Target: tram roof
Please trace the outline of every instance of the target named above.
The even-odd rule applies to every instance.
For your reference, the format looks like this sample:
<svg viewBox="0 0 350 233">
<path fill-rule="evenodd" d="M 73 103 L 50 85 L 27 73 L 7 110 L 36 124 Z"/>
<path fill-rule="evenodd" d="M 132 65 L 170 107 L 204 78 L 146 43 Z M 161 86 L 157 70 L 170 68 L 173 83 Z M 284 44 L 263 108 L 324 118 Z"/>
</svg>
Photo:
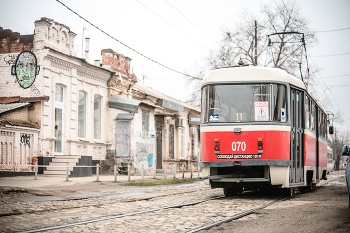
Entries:
<svg viewBox="0 0 350 233">
<path fill-rule="evenodd" d="M 282 69 L 278 68 L 265 67 L 249 66 L 245 66 L 241 67 L 229 67 L 221 68 L 213 70 L 206 74 L 203 80 L 202 85 L 209 83 L 220 83 L 243 82 L 284 82 L 289 83 L 295 86 L 300 88 L 305 89 L 304 83 L 298 78 L 289 74 Z"/>
</svg>

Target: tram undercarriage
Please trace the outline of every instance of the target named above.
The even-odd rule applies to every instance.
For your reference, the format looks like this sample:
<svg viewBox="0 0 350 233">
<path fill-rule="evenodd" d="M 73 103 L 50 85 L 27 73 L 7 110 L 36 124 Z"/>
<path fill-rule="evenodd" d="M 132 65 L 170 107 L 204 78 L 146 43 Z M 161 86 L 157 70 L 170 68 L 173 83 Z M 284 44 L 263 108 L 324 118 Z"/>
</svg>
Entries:
<svg viewBox="0 0 350 233">
<path fill-rule="evenodd" d="M 300 182 L 292 182 L 290 175 L 290 167 L 286 166 L 234 166 L 230 167 L 203 167 L 203 177 L 204 183 L 211 186 L 211 188 L 223 188 L 225 196 L 240 194 L 244 191 L 271 188 L 284 188 L 293 195 L 297 187 L 308 187 L 313 188 L 319 180 L 317 177 L 315 168 L 308 168 L 303 171 L 302 172 L 305 178 Z M 326 174 L 321 168 L 319 172 L 321 174 L 320 179 L 326 179 L 328 178 L 322 174 Z"/>
</svg>

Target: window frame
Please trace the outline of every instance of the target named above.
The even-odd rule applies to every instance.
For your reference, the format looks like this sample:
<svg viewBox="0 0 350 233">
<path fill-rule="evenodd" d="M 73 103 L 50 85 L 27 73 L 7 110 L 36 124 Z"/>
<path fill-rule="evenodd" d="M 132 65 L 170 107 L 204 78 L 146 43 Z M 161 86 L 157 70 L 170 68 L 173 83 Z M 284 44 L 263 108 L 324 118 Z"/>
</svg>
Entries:
<svg viewBox="0 0 350 233">
<path fill-rule="evenodd" d="M 141 109 L 142 115 L 142 136 L 140 136 L 144 139 L 149 139 L 149 128 L 150 122 L 149 124 L 150 118 L 150 111 L 145 109 Z"/>
<path fill-rule="evenodd" d="M 87 116 L 87 93 L 84 91 L 80 90 L 79 93 L 78 98 L 78 134 L 78 138 L 86 138 L 87 136 L 86 126 Z M 80 111 L 81 103 L 81 94 L 84 94 L 84 102 L 83 107 L 84 105 L 83 113 L 81 114 L 79 113 Z M 81 119 L 81 116 L 83 116 L 83 119 Z"/>
<path fill-rule="evenodd" d="M 93 116 L 93 136 L 94 140 L 101 140 L 102 138 L 102 98 L 100 95 L 96 95 L 95 93 L 94 97 L 94 101 Z M 99 110 L 100 111 L 96 112 L 96 98 L 98 98 Z M 98 116 L 100 117 L 96 117 L 96 114 L 100 115 Z M 97 119 L 98 118 L 100 119 Z M 96 125 L 97 124 L 99 125 Z M 96 136 L 97 135 L 99 136 Z"/>
</svg>

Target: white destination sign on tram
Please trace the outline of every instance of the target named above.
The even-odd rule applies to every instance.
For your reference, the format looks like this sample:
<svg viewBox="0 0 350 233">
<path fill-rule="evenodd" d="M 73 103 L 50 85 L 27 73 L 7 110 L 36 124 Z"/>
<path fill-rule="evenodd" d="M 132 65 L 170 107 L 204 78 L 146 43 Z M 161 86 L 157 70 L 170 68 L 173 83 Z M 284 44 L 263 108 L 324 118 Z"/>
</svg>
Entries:
<svg viewBox="0 0 350 233">
<path fill-rule="evenodd" d="M 266 101 L 262 101 L 264 102 L 254 102 L 255 112 L 255 121 L 268 121 L 269 119 L 269 115 L 268 102 Z"/>
</svg>

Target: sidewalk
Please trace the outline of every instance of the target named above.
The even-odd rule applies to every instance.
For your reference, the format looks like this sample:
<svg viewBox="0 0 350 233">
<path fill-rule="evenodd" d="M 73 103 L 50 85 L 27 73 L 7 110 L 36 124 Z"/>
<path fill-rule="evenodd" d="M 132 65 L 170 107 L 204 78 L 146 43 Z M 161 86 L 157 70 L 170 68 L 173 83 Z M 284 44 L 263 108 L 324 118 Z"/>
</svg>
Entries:
<svg viewBox="0 0 350 233">
<path fill-rule="evenodd" d="M 142 176 L 130 176 L 130 181 L 128 179 L 128 175 L 117 175 L 117 182 L 114 182 L 114 175 L 99 175 L 99 181 L 97 182 L 97 176 L 95 175 L 87 177 L 69 177 L 67 182 L 66 179 L 66 175 L 49 175 L 37 174 L 37 180 L 35 180 L 35 176 L 27 176 L 5 177 L 0 177 L 0 187 L 12 187 L 28 189 L 32 188 L 34 189 L 42 187 L 51 186 L 62 187 L 80 185 L 87 185 L 94 184 L 101 182 L 110 182 L 115 184 L 119 184 L 128 182 L 137 181 L 142 181 Z M 158 173 L 156 175 L 156 179 L 165 179 L 164 174 Z M 151 176 L 144 176 L 144 180 L 155 180 L 153 175 Z M 185 178 L 191 178 L 191 173 L 186 171 L 184 174 Z M 182 172 L 177 172 L 175 178 L 182 178 Z M 193 175 L 193 179 L 198 177 L 198 172 L 194 170 Z M 165 174 L 167 179 L 171 179 L 175 176 L 169 174 Z M 199 176 L 201 176 L 200 172 Z"/>
<path fill-rule="evenodd" d="M 99 175 L 99 181 L 97 182 L 97 176 L 95 175 L 87 177 L 69 177 L 67 182 L 65 175 L 49 175 L 37 174 L 37 180 L 35 180 L 35 176 L 33 176 L 0 177 L 0 187 L 13 187 L 27 189 L 31 189 L 51 187 L 69 187 L 74 188 L 74 186 L 94 186 L 98 185 L 98 183 L 109 184 L 114 186 L 129 182 L 136 181 L 142 181 L 142 176 L 130 176 L 130 181 L 128 179 L 128 175 L 117 175 L 117 182 L 114 182 L 114 175 Z M 321 180 L 318 185 L 322 185 L 322 184 L 338 178 L 340 176 L 344 176 L 344 170 L 339 171 L 335 171 L 328 175 L 328 180 Z M 156 173 L 156 180 L 164 179 L 164 174 L 160 173 Z M 151 176 L 144 176 L 144 180 L 155 180 L 153 175 Z M 186 171 L 184 174 L 185 178 L 191 178 L 191 173 Z M 175 177 L 179 179 L 182 178 L 182 172 L 177 172 Z M 193 179 L 198 177 L 198 172 L 193 170 Z M 172 179 L 174 175 L 167 174 L 166 177 L 168 179 Z M 200 171 L 199 176 L 200 178 L 202 175 Z"/>
</svg>

